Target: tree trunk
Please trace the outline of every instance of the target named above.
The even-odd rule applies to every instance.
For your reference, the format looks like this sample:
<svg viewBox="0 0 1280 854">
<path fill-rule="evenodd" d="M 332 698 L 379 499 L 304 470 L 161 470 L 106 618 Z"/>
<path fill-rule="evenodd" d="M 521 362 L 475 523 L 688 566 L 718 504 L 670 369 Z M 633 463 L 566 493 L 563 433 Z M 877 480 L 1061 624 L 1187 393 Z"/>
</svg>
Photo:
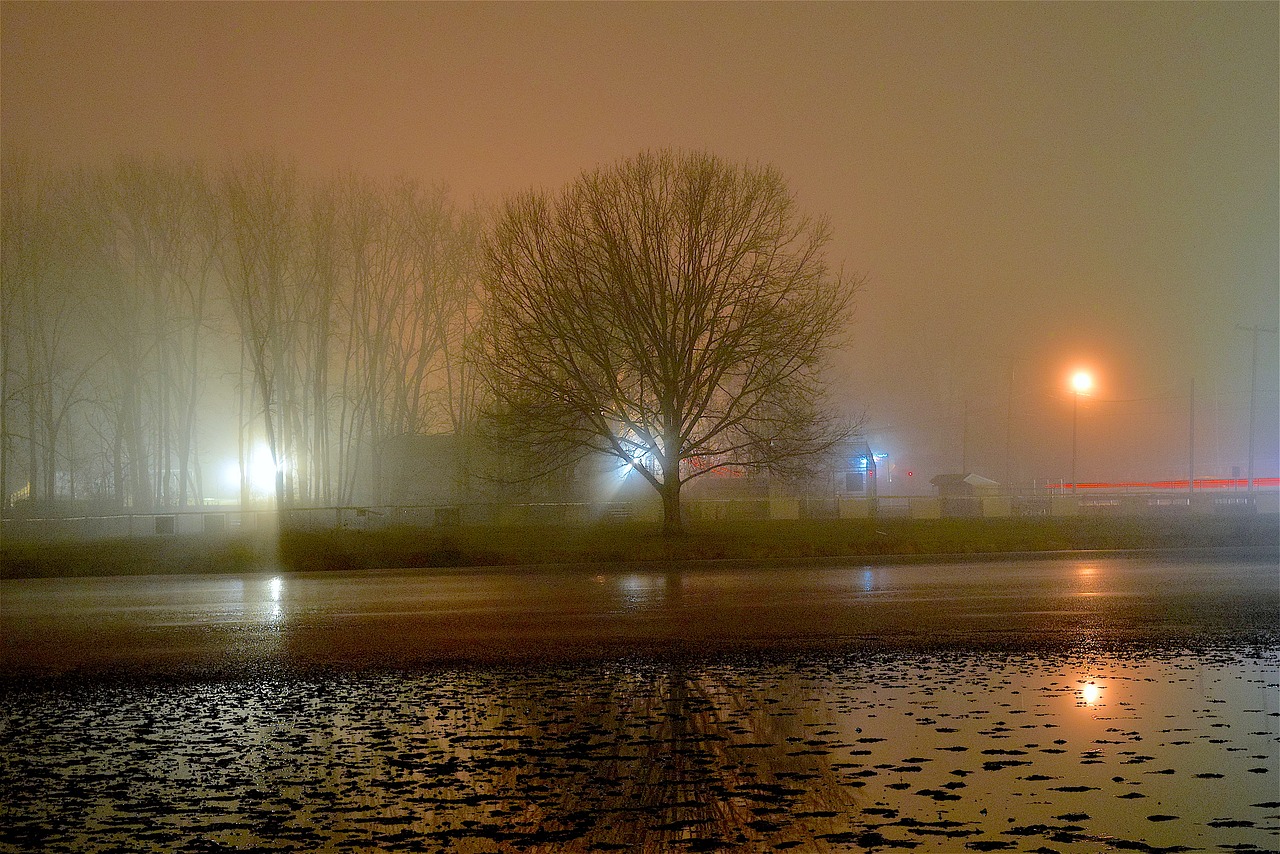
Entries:
<svg viewBox="0 0 1280 854">
<path fill-rule="evenodd" d="M 683 533 L 680 500 L 680 492 L 682 484 L 680 466 L 680 422 L 678 418 L 669 415 L 664 419 L 665 423 L 662 439 L 662 447 L 659 459 L 662 472 L 662 483 L 660 491 L 663 504 L 663 536 L 677 536 Z M 668 412 L 675 408 L 669 405 L 664 407 Z"/>
<path fill-rule="evenodd" d="M 123 424 L 123 415 L 118 415 L 117 423 L 113 438 L 112 463 L 113 488 L 115 499 L 115 509 L 122 510 L 126 506 L 126 479 L 124 465 L 124 446 L 123 433 L 119 425 Z"/>
<path fill-rule="evenodd" d="M 42 401 L 44 428 L 43 432 L 46 439 L 44 450 L 45 454 L 43 475 L 45 480 L 44 496 L 47 501 L 56 498 L 56 454 L 59 432 L 59 426 L 54 417 L 53 396 L 55 392 L 52 380 L 48 383 L 48 390 Z"/>
<path fill-rule="evenodd" d="M 663 535 L 674 536 L 684 533 L 681 515 L 680 490 L 681 486 L 679 476 L 665 478 L 660 491 L 663 505 Z"/>
<path fill-rule="evenodd" d="M 28 498 L 33 507 L 40 493 L 39 474 L 39 450 L 37 440 L 37 430 L 36 407 L 34 400 L 28 397 L 27 411 L 28 433 L 27 445 L 28 453 Z"/>
</svg>

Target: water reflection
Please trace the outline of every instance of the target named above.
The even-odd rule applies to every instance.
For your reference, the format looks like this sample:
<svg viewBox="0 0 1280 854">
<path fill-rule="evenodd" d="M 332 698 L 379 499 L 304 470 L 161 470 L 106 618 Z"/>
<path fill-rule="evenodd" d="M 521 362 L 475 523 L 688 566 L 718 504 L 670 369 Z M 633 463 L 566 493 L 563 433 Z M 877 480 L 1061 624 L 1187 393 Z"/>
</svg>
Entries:
<svg viewBox="0 0 1280 854">
<path fill-rule="evenodd" d="M 614 578 L 614 587 L 615 597 L 624 610 L 635 611 L 660 607 L 679 599 L 681 579 L 677 573 L 625 573 Z"/>
<path fill-rule="evenodd" d="M 1084 705 L 1092 706 L 1097 704 L 1101 698 L 1102 694 L 1102 688 L 1093 681 L 1083 682 L 1080 691 L 1080 702 Z"/>
<path fill-rule="evenodd" d="M 73 850 L 144 845 L 156 850 L 239 849 L 533 851 L 985 850 L 1050 848 L 1060 852 L 1190 846 L 1201 849 L 1273 848 L 1274 784 L 1280 765 L 1275 688 L 1280 670 L 1274 653 L 1261 656 L 1113 657 L 847 656 L 766 664 L 603 665 L 546 669 L 463 670 L 422 674 L 131 686 L 0 693 L 0 789 L 9 794 L 0 847 Z M 1134 816 L 1158 813 L 1169 818 L 1134 830 Z M 1090 715 L 1075 710 L 1094 687 L 1099 691 Z"/>
<path fill-rule="evenodd" d="M 268 583 L 269 608 L 268 612 L 270 620 L 275 621 L 281 620 L 282 615 L 281 597 L 284 587 L 284 579 L 278 575 L 270 579 Z"/>
<path fill-rule="evenodd" d="M 1099 566 L 1094 562 L 1082 562 L 1075 568 L 1074 581 L 1076 595 L 1089 596 L 1098 596 Z"/>
<path fill-rule="evenodd" d="M 519 704 L 505 709 L 500 722 L 509 745 L 529 745 L 531 760 L 475 791 L 508 822 L 502 830 L 489 826 L 490 837 L 545 851 L 625 850 L 634 851 L 703 850 L 767 846 L 796 836 L 795 813 L 804 813 L 810 821 L 802 836 L 845 827 L 854 802 L 850 791 L 839 786 L 825 752 L 804 728 L 813 721 L 804 697 L 788 697 L 797 709 L 786 716 L 769 715 L 734 681 L 676 666 L 666 669 L 642 669 L 623 674 L 611 686 L 546 703 Z M 547 794 L 520 808 L 509 803 L 513 790 L 544 790 Z"/>
</svg>

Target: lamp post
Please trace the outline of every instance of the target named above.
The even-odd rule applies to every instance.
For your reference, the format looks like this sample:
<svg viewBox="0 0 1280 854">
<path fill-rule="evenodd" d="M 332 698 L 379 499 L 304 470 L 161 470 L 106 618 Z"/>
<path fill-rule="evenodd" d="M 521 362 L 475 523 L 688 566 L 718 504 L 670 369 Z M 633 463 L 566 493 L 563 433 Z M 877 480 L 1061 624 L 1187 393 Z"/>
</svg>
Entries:
<svg viewBox="0 0 1280 854">
<path fill-rule="evenodd" d="M 1077 490 L 1077 482 L 1076 471 L 1077 465 L 1078 407 L 1080 395 L 1089 391 L 1093 385 L 1093 378 L 1087 371 L 1079 370 L 1071 376 L 1071 385 L 1073 392 L 1072 445 L 1071 478 L 1073 495 Z"/>
</svg>

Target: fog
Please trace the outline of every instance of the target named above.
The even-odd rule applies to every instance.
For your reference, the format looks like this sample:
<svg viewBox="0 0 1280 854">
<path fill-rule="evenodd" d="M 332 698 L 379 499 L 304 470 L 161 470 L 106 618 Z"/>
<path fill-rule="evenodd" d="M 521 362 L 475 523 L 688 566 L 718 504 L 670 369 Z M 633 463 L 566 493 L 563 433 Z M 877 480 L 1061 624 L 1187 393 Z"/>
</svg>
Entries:
<svg viewBox="0 0 1280 854">
<path fill-rule="evenodd" d="M 256 393 L 288 386 L 275 420 L 304 425 L 331 461 L 305 485 L 314 501 L 370 500 L 376 437 L 402 430 L 450 430 L 467 407 L 465 383 L 449 353 L 476 283 L 455 260 L 474 247 L 476 215 L 511 192 L 563 185 L 583 171 L 653 148 L 695 149 L 779 168 L 807 213 L 831 219 L 830 266 L 867 279 L 848 338 L 833 356 L 829 380 L 837 409 L 863 422 L 888 494 L 928 494 L 933 475 L 966 470 L 1024 486 L 1069 478 L 1075 432 L 1080 481 L 1151 481 L 1185 477 L 1193 452 L 1197 478 L 1246 475 L 1253 400 L 1254 475 L 1278 474 L 1280 383 L 1276 334 L 1280 289 L 1280 10 L 1273 4 L 232 5 L 3 4 L 0 99 L 7 223 L 43 198 L 54 249 L 33 258 L 4 243 L 7 462 L 3 493 L 67 491 L 49 471 L 122 483 L 112 467 L 166 455 L 172 492 L 148 491 L 164 504 L 251 492 L 253 483 L 216 484 L 225 466 L 269 439 L 264 422 L 242 435 Z M 246 289 L 267 259 L 234 234 L 260 233 L 232 215 L 238 175 L 244 216 L 270 215 L 262 181 L 270 162 L 292 189 L 298 257 L 307 259 L 290 308 Z M 288 368 L 241 358 L 287 326 L 275 311 L 306 311 L 332 341 L 299 341 Z M 186 208 L 164 193 L 183 169 L 197 169 L 221 213 Z M 11 336 L 20 292 L 59 341 Z M 54 461 L 32 477 L 24 441 L 55 430 Z M 362 233 L 370 246 L 400 247 L 357 275 L 348 272 Z M 401 335 L 394 346 L 374 334 L 400 325 L 434 332 L 434 350 Z M 1075 400 L 1067 379 L 1079 367 L 1093 372 L 1095 389 Z M 323 257 L 336 265 L 330 304 L 316 297 Z M 340 411 L 333 433 L 306 419 L 322 405 Z M 211 233 L 240 250 L 212 252 Z"/>
</svg>

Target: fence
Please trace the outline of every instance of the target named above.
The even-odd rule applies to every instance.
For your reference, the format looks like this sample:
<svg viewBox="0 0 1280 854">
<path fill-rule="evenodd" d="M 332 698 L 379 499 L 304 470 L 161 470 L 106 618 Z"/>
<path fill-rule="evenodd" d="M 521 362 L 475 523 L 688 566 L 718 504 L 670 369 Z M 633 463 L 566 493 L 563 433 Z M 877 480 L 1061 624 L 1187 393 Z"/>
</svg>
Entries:
<svg viewBox="0 0 1280 854">
<path fill-rule="evenodd" d="M 1255 493 L 1189 494 L 1185 492 L 1126 493 L 1019 497 L 1004 496 L 944 498 L 895 496 L 874 498 L 693 500 L 682 503 L 687 520 L 695 523 L 790 519 L 905 519 L 1106 516 L 1226 515 L 1280 513 L 1280 492 L 1264 491 Z M 484 504 L 436 506 L 390 506 L 293 508 L 284 512 L 284 526 L 299 530 L 377 530 L 392 527 L 444 528 L 462 526 L 578 525 L 627 522 L 656 523 L 661 520 L 661 507 L 655 502 Z M 281 525 L 277 512 L 268 510 L 204 509 L 178 512 L 132 513 L 55 517 L 13 517 L 0 520 L 0 537 L 16 540 L 86 540 L 128 537 L 275 533 Z"/>
</svg>

